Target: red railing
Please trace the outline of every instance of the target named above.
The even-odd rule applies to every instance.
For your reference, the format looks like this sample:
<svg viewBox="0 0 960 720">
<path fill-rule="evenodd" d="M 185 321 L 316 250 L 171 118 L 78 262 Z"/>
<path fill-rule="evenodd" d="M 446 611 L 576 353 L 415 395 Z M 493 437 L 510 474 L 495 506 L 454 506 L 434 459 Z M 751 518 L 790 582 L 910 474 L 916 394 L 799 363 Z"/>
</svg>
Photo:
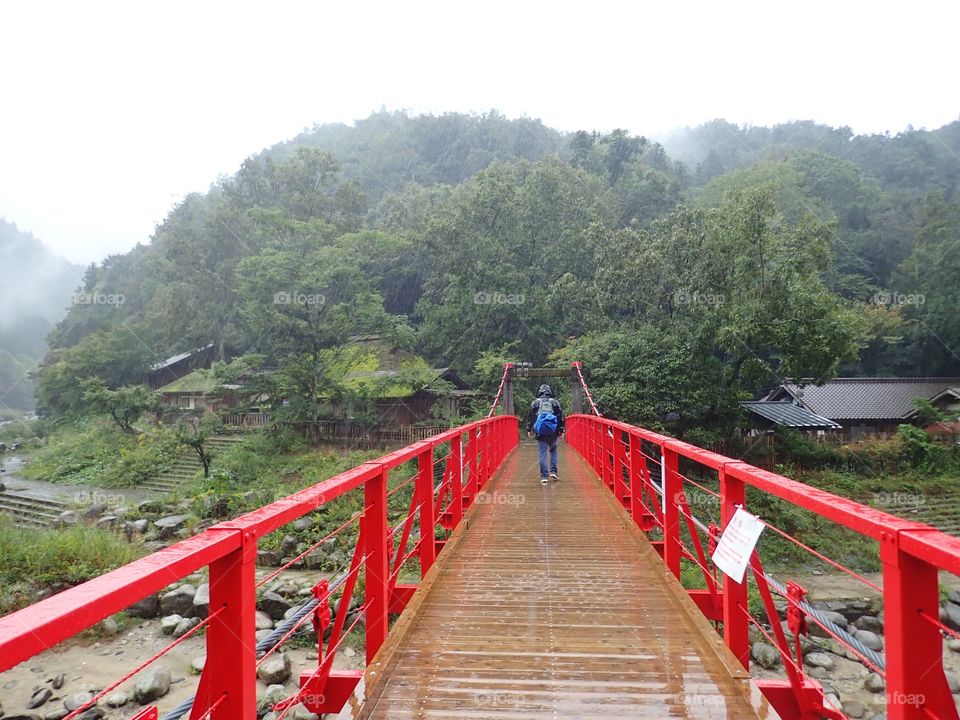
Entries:
<svg viewBox="0 0 960 720">
<path fill-rule="evenodd" d="M 193 632 L 206 629 L 206 661 L 189 717 L 223 720 L 256 718 L 256 666 L 309 619 L 315 623 L 319 646 L 318 668 L 301 674 L 301 692 L 276 706 L 282 717 L 298 702 L 317 713 L 339 712 L 359 681 L 363 671 L 332 670 L 333 657 L 345 637 L 364 617 L 366 658 L 369 663 L 388 635 L 388 615 L 402 611 L 417 586 L 399 582 L 402 566 L 417 557 L 421 578 L 428 572 L 445 541 L 436 538 L 437 526 L 452 529 L 519 438 L 517 417 L 501 415 L 464 425 L 380 457 L 281 500 L 210 529 L 90 581 L 0 619 L 0 673 L 206 566 L 209 570 L 209 614 Z M 291 621 L 280 639 L 269 648 L 258 648 L 255 636 L 256 589 L 277 573 L 257 583 L 254 569 L 259 539 L 348 493 L 363 488 L 363 510 L 292 561 L 288 566 L 354 525 L 359 525 L 350 566 L 337 578 L 322 581 L 313 588 L 313 598 Z M 406 515 L 391 528 L 388 518 L 388 502 L 406 490 L 411 496 Z M 353 591 L 362 568 L 364 577 L 363 600 L 347 627 Z M 417 463 L 412 477 L 390 488 L 389 474 L 408 463 Z M 66 717 L 74 717 L 144 667 L 145 663 Z M 335 620 L 331 623 L 330 599 L 339 590 L 340 602 Z M 441 482 L 436 486 L 434 466 L 445 458 Z M 156 708 L 145 708 L 136 718 L 157 718 Z M 435 457 L 439 448 L 450 449 L 443 458 Z M 419 537 L 411 538 L 416 519 Z"/>
<path fill-rule="evenodd" d="M 642 531 L 648 533 L 671 574 L 680 580 L 682 563 L 700 570 L 705 588 L 687 590 L 701 611 L 720 628 L 726 645 L 747 669 L 750 663 L 749 629 L 752 623 L 780 652 L 787 680 L 756 680 L 770 702 L 785 720 L 846 717 L 837 709 L 824 704 L 822 686 L 805 674 L 799 639 L 808 620 L 856 655 L 866 667 L 884 677 L 887 717 L 893 720 L 928 718 L 957 719 L 958 713 L 943 670 L 943 637 L 959 635 L 939 621 L 939 574 L 941 570 L 960 575 L 960 540 L 921 523 L 909 521 L 753 466 L 644 429 L 593 415 L 577 414 L 567 418 L 567 440 L 598 474 Z M 781 583 L 763 569 L 760 552 L 754 552 L 749 566 L 767 619 L 760 621 L 749 612 L 747 576 L 741 584 L 718 572 L 709 557 L 721 532 L 736 511 L 747 504 L 747 488 L 791 504 L 876 542 L 883 576 L 881 587 L 768 523 L 766 536 L 772 533 L 787 540 L 819 561 L 846 572 L 882 594 L 885 653 L 873 651 L 805 600 L 805 590 L 796 583 Z M 787 603 L 786 624 L 795 638 L 791 648 L 772 594 L 781 595 Z M 690 508 L 713 507 L 718 513 L 717 523 L 705 523 Z"/>
</svg>

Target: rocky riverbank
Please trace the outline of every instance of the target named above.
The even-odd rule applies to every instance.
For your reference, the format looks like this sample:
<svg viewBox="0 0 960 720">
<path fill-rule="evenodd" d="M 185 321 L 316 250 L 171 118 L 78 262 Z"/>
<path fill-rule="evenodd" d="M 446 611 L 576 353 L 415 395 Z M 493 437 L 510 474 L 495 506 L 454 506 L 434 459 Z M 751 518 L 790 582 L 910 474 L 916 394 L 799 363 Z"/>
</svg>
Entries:
<svg viewBox="0 0 960 720">
<path fill-rule="evenodd" d="M 812 620 L 808 620 L 809 635 L 800 638 L 804 669 L 807 675 L 818 680 L 825 687 L 828 702 L 852 719 L 884 720 L 886 716 L 885 684 L 882 677 L 862 659 Z M 816 602 L 812 603 L 825 619 L 845 630 L 864 646 L 882 655 L 884 648 L 884 619 L 879 596 L 872 596 Z M 752 674 L 756 677 L 784 678 L 783 663 L 778 651 L 760 631 L 751 629 Z M 943 644 L 943 660 L 949 686 L 960 709 L 960 640 L 949 638 Z M 941 606 L 941 621 L 953 630 L 960 631 L 960 592 L 951 589 L 948 599 Z M 794 640 L 784 619 L 781 625 L 793 649 Z M 781 618 L 785 618 L 786 603 L 778 603 Z"/>
<path fill-rule="evenodd" d="M 159 594 L 146 599 L 115 618 L 106 619 L 85 636 L 62 643 L 0 675 L 0 716 L 5 720 L 59 720 L 169 644 L 174 638 L 184 635 L 206 615 L 209 598 L 204 576 L 199 573 Z M 202 631 L 187 638 L 154 663 L 107 695 L 91 710 L 79 716 L 86 720 L 97 718 L 116 720 L 133 717 L 145 704 L 156 704 L 162 715 L 193 695 L 205 660 L 205 641 Z M 258 702 L 266 715 L 269 705 L 296 693 L 299 672 L 317 667 L 318 648 L 309 620 L 301 632 L 258 669 Z M 310 590 L 323 576 L 319 572 L 287 571 L 281 581 L 266 584 L 258 602 L 257 623 L 258 640 L 266 635 L 311 594 Z M 363 668 L 363 654 L 350 645 L 355 639 L 350 637 L 335 658 L 334 667 Z M 300 705 L 286 717 L 301 720 L 315 717 Z M 266 576 L 268 569 L 259 569 L 258 578 Z"/>
</svg>

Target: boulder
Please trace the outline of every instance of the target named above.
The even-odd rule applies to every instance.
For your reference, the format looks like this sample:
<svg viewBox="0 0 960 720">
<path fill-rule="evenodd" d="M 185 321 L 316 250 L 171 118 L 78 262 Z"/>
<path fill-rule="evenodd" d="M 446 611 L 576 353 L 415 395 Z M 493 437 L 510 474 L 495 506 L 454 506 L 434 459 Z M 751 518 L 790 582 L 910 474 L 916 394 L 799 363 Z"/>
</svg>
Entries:
<svg viewBox="0 0 960 720">
<path fill-rule="evenodd" d="M 150 522 L 144 518 L 132 521 L 128 521 L 124 523 L 124 531 L 128 538 L 132 538 L 135 534 L 143 535 L 147 530 Z"/>
<path fill-rule="evenodd" d="M 279 620 L 283 619 L 285 614 L 291 607 L 290 603 L 276 592 L 268 591 L 262 595 L 258 604 L 258 608 L 275 620 Z"/>
<path fill-rule="evenodd" d="M 171 676 L 169 671 L 166 667 L 147 668 L 136 683 L 133 694 L 133 699 L 141 705 L 146 705 L 166 695 L 170 690 Z"/>
<path fill-rule="evenodd" d="M 190 516 L 183 514 L 165 516 L 155 521 L 154 525 L 157 529 L 161 539 L 171 538 L 177 531 L 185 529 L 186 523 Z"/>
<path fill-rule="evenodd" d="M 272 629 L 274 622 L 272 618 L 263 611 L 258 610 L 255 614 L 255 624 L 256 630 Z"/>
<path fill-rule="evenodd" d="M 173 637 L 180 638 L 194 628 L 201 622 L 200 618 L 192 617 L 187 617 L 181 619 L 172 632 Z"/>
<path fill-rule="evenodd" d="M 837 625 L 841 628 L 847 627 L 847 620 L 845 616 L 837 612 L 829 610 L 820 611 L 825 619 Z M 809 632 L 811 636 L 826 638 L 833 637 L 815 622 L 811 620 L 808 622 Z"/>
<path fill-rule="evenodd" d="M 33 693 L 26 705 L 26 709 L 34 709 L 41 706 L 47 702 L 53 694 L 51 688 L 41 687 Z"/>
<path fill-rule="evenodd" d="M 183 616 L 189 615 L 193 609 L 193 602 L 196 592 L 196 588 L 192 585 L 188 584 L 184 584 L 160 597 L 160 612 L 165 615 L 176 614 Z"/>
<path fill-rule="evenodd" d="M 64 684 L 65 680 L 65 673 L 60 673 L 51 680 L 51 684 L 54 690 L 58 690 L 62 688 Z"/>
<path fill-rule="evenodd" d="M 291 663 L 289 658 L 285 653 L 278 652 L 265 659 L 257 670 L 257 676 L 267 685 L 281 684 L 285 683 L 291 675 Z"/>
<path fill-rule="evenodd" d="M 198 586 L 195 594 L 193 598 L 193 607 L 191 613 L 193 617 L 204 618 L 208 615 L 210 598 L 210 588 L 208 583 L 203 583 Z"/>
<path fill-rule="evenodd" d="M 876 634 L 882 634 L 884 626 L 882 621 L 877 617 L 870 615 L 865 615 L 855 620 L 854 625 L 857 629 L 872 632 Z"/>
<path fill-rule="evenodd" d="M 59 526 L 74 525 L 80 523 L 80 516 L 76 511 L 68 510 L 60 513 L 57 518 L 56 523 Z"/>
<path fill-rule="evenodd" d="M 960 653 L 960 639 L 954 638 L 950 638 L 945 642 L 949 650 L 956 653 Z"/>
<path fill-rule="evenodd" d="M 298 704 L 293 708 L 292 715 L 293 720 L 319 720 L 320 716 L 311 712 L 302 704 Z"/>
<path fill-rule="evenodd" d="M 262 566 L 271 567 L 275 567 L 281 564 L 282 557 L 280 553 L 272 550 L 258 550 L 257 555 L 257 564 Z"/>
<path fill-rule="evenodd" d="M 112 708 L 118 708 L 126 705 L 129 701 L 129 697 L 127 693 L 123 691 L 117 690 L 107 695 L 103 700 L 104 704 Z"/>
<path fill-rule="evenodd" d="M 83 513 L 83 518 L 86 520 L 95 520 L 104 514 L 107 509 L 107 505 L 102 503 L 97 503 L 86 509 Z"/>
<path fill-rule="evenodd" d="M 155 514 L 163 511 L 163 502 L 158 499 L 148 499 L 139 503 L 137 508 L 139 513 L 146 513 Z"/>
<path fill-rule="evenodd" d="M 955 695 L 960 694 L 960 681 L 953 673 L 946 672 L 945 674 L 949 689 L 951 693 Z"/>
<path fill-rule="evenodd" d="M 283 555 L 295 555 L 298 544 L 298 539 L 292 535 L 286 535 L 282 541 L 280 551 Z"/>
<path fill-rule="evenodd" d="M 119 518 L 115 515 L 109 514 L 111 515 L 103 515 L 97 519 L 95 525 L 102 528 L 112 528 L 119 522 Z"/>
<path fill-rule="evenodd" d="M 43 716 L 43 720 L 61 720 L 69 715 L 71 712 L 63 708 L 56 708 L 45 712 L 47 713 Z M 37 717 L 32 715 L 30 716 L 16 716 L 19 717 Z M 85 711 L 82 715 L 86 715 Z"/>
<path fill-rule="evenodd" d="M 960 590 L 953 589 L 949 591 L 948 596 L 948 602 L 952 603 L 956 605 L 960 605 Z"/>
<path fill-rule="evenodd" d="M 261 696 L 258 699 L 258 707 L 264 710 L 268 710 L 277 703 L 287 698 L 289 695 L 283 684 L 273 684 L 268 686 Z"/>
<path fill-rule="evenodd" d="M 954 630 L 960 630 L 960 606 L 949 602 L 943 605 L 941 609 L 941 619 L 948 627 Z"/>
<path fill-rule="evenodd" d="M 302 532 L 309 530 L 313 525 L 313 520 L 310 516 L 305 516 L 294 521 L 292 526 L 295 531 Z"/>
<path fill-rule="evenodd" d="M 96 627 L 97 629 L 102 635 L 110 637 L 117 635 L 119 631 L 119 626 L 117 621 L 111 616 L 106 617 Z"/>
<path fill-rule="evenodd" d="M 146 597 L 127 607 L 125 612 L 132 617 L 145 618 L 154 618 L 159 614 L 160 610 L 159 596 L 155 594 Z"/>
<path fill-rule="evenodd" d="M 867 691 L 875 694 L 884 692 L 885 684 L 883 677 L 879 674 L 875 672 L 871 672 L 865 679 L 863 685 Z"/>
<path fill-rule="evenodd" d="M 856 630 L 853 634 L 853 636 L 869 649 L 876 651 L 882 651 L 883 647 L 883 642 L 881 638 L 873 632 L 866 630 Z"/>
<path fill-rule="evenodd" d="M 175 629 L 183 619 L 179 614 L 174 614 L 162 618 L 160 627 L 162 634 L 169 635 L 173 633 Z"/>
<path fill-rule="evenodd" d="M 776 648 L 769 644 L 761 642 L 755 642 L 751 648 L 751 656 L 755 662 L 765 669 L 772 669 L 776 667 L 780 664 L 781 660 L 780 654 Z"/>
<path fill-rule="evenodd" d="M 68 711 L 72 712 L 90 701 L 93 697 L 93 693 L 87 692 L 77 692 L 66 697 L 63 702 L 64 706 Z"/>
<path fill-rule="evenodd" d="M 193 659 L 191 663 L 191 671 L 196 674 L 201 674 L 203 670 L 206 660 L 206 656 L 204 655 Z"/>
<path fill-rule="evenodd" d="M 819 667 L 831 672 L 835 667 L 836 663 L 832 656 L 826 653 L 820 652 L 810 652 L 804 658 L 804 663 L 811 668 Z"/>
</svg>

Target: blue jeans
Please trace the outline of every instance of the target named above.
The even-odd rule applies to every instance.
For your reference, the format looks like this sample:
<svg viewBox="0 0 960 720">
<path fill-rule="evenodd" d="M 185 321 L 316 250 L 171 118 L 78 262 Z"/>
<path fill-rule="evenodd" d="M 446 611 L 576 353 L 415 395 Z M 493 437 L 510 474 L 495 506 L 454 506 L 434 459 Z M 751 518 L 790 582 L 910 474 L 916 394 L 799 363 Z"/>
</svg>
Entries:
<svg viewBox="0 0 960 720">
<path fill-rule="evenodd" d="M 549 473 L 557 474 L 558 470 L 557 462 L 558 460 L 558 435 L 554 434 L 553 436 L 547 439 L 538 439 L 538 449 L 540 476 L 542 478 L 547 478 Z M 548 449 L 550 454 L 550 464 L 548 472 L 547 457 Z"/>
</svg>

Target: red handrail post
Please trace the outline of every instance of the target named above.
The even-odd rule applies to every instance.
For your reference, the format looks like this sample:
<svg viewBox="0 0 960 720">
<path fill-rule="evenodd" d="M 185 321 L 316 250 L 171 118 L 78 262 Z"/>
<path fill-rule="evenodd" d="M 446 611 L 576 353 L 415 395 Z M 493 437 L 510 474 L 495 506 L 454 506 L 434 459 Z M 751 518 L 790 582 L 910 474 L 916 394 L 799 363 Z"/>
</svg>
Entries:
<svg viewBox="0 0 960 720">
<path fill-rule="evenodd" d="M 748 608 L 748 588 L 746 582 L 738 583 L 724 574 L 722 585 L 723 609 L 723 627 L 725 643 L 745 668 L 749 670 L 750 656 Z M 720 496 L 721 527 L 724 529 L 735 513 L 738 506 L 743 506 L 745 502 L 745 486 L 743 481 L 730 477 L 726 472 L 726 464 L 718 468 Z"/>
<path fill-rule="evenodd" d="M 435 532 L 436 520 L 434 504 L 434 449 L 432 445 L 418 455 L 418 473 L 415 484 L 419 507 L 420 537 L 419 555 L 421 578 L 425 575 L 432 565 L 436 558 Z"/>
<path fill-rule="evenodd" d="M 602 480 L 607 486 L 612 488 L 612 479 L 613 475 L 611 466 L 614 461 L 613 454 L 613 445 L 612 428 L 604 423 L 601 423 L 602 441 L 601 447 L 602 449 Z"/>
<path fill-rule="evenodd" d="M 642 522 L 643 506 L 642 500 L 643 484 L 640 467 L 641 460 L 640 437 L 632 432 L 628 432 L 628 436 L 629 448 L 628 447 L 630 498 L 630 514 L 635 524 L 642 529 L 645 529 Z"/>
<path fill-rule="evenodd" d="M 679 474 L 679 458 L 676 451 L 664 445 L 662 449 L 662 483 L 664 514 L 664 560 L 671 573 L 679 580 L 682 551 L 680 535 L 679 510 L 679 497 L 682 492 L 682 483 Z"/>
<path fill-rule="evenodd" d="M 613 428 L 614 458 L 613 487 L 615 499 L 622 504 L 626 496 L 623 471 L 626 463 L 626 455 L 622 431 L 618 428 Z"/>
<path fill-rule="evenodd" d="M 492 445 L 491 428 L 490 424 L 486 424 L 481 429 L 480 437 L 481 441 L 480 450 L 482 454 L 481 461 L 483 469 L 481 482 L 481 486 L 485 486 L 490 479 L 492 467 L 491 456 Z"/>
<path fill-rule="evenodd" d="M 389 584 L 389 546 L 387 514 L 387 470 L 384 466 L 379 473 L 365 484 L 365 504 L 362 527 L 365 553 L 366 659 L 368 665 L 385 640 L 388 630 Z"/>
<path fill-rule="evenodd" d="M 939 619 L 939 584 L 937 567 L 900 549 L 899 545 L 900 533 L 886 530 L 881 537 L 880 551 L 883 568 L 887 715 L 890 720 L 918 720 L 929 715 L 941 718 L 957 718 L 958 714 L 947 684 L 942 663 L 943 643 L 940 631 L 931 619 Z"/>
<path fill-rule="evenodd" d="M 255 604 L 256 588 L 255 565 L 258 541 L 252 532 L 224 527 L 224 531 L 240 533 L 241 543 L 239 548 L 209 563 L 210 613 L 223 610 L 210 621 L 206 635 L 207 659 L 204 670 L 205 682 L 201 684 L 205 697 L 198 696 L 194 705 L 194 712 L 202 712 L 222 699 L 210 716 L 214 720 L 227 720 L 233 718 L 252 718 L 256 716 L 256 671 Z"/>
<path fill-rule="evenodd" d="M 462 439 L 461 433 L 457 433 L 450 441 L 450 454 L 447 460 L 450 465 L 451 498 L 450 507 L 454 527 L 458 526 L 463 516 L 463 472 Z"/>
<path fill-rule="evenodd" d="M 467 489 L 468 504 L 472 504 L 472 500 L 479 491 L 481 487 L 482 482 L 480 478 L 481 470 L 479 466 L 479 447 L 478 432 L 475 425 L 468 430 L 468 437 L 466 457 L 469 463 L 469 469 Z"/>
</svg>

